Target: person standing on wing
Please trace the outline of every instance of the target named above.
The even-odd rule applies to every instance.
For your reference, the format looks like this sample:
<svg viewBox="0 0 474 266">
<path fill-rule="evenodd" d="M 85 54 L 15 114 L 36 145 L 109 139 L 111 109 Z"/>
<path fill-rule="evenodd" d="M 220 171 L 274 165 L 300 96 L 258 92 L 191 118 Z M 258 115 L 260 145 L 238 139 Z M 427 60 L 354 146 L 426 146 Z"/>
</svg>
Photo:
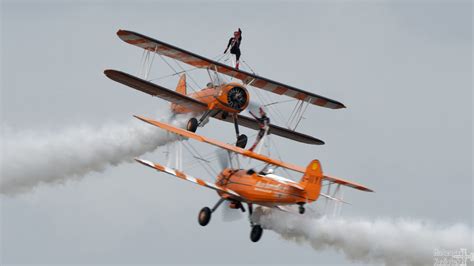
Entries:
<svg viewBox="0 0 474 266">
<path fill-rule="evenodd" d="M 250 111 L 249 112 L 257 121 L 259 124 L 259 132 L 258 134 L 255 142 L 249 150 L 252 151 L 254 150 L 261 140 L 268 132 L 270 123 L 270 119 L 269 118 L 266 114 L 262 107 L 260 107 L 259 110 L 260 114 L 260 118 L 255 115 Z"/>
<path fill-rule="evenodd" d="M 239 69 L 239 61 L 241 53 L 240 49 L 240 45 L 242 38 L 241 33 L 242 35 L 242 32 L 240 28 L 237 29 L 239 30 L 234 32 L 234 36 L 230 38 L 226 50 L 225 48 L 224 55 L 228 50 L 230 46 L 230 53 L 235 55 L 236 57 L 236 61 L 235 68 L 238 69 Z"/>
</svg>

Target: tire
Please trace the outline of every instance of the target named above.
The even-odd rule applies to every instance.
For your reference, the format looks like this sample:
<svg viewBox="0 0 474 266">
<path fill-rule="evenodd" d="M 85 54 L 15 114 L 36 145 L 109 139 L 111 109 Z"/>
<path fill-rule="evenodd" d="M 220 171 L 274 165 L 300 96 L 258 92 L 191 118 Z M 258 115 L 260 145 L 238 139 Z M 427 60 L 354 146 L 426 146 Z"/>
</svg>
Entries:
<svg viewBox="0 0 474 266">
<path fill-rule="evenodd" d="M 188 120 L 187 126 L 187 130 L 192 132 L 196 132 L 198 125 L 198 120 L 196 118 L 192 118 Z"/>
<path fill-rule="evenodd" d="M 224 112 L 226 111 L 222 112 L 221 117 L 224 121 L 228 116 L 228 112 Z"/>
<path fill-rule="evenodd" d="M 263 233 L 263 230 L 261 226 L 259 225 L 256 225 L 252 226 L 252 229 L 250 234 L 250 238 L 252 242 L 258 242 L 260 239 Z"/>
<path fill-rule="evenodd" d="M 305 208 L 303 206 L 299 206 L 299 212 L 300 214 L 304 214 L 305 212 Z"/>
<path fill-rule="evenodd" d="M 241 134 L 237 139 L 236 146 L 241 148 L 245 148 L 246 145 L 248 140 L 247 136 L 245 134 Z"/>
<path fill-rule="evenodd" d="M 212 213 L 210 208 L 206 207 L 203 207 L 199 213 L 198 217 L 198 221 L 201 226 L 206 226 L 209 222 L 211 218 L 211 213 Z"/>
</svg>

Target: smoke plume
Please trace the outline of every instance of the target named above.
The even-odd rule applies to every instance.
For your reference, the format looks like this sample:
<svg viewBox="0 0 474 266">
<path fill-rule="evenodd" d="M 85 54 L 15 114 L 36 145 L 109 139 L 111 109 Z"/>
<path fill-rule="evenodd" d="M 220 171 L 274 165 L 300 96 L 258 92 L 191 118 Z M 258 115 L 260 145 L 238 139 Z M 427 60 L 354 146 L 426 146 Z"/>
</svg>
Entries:
<svg viewBox="0 0 474 266">
<path fill-rule="evenodd" d="M 472 251 L 472 243 L 474 235 L 471 229 L 461 224 L 445 227 L 438 226 L 425 222 L 403 219 L 392 220 L 386 219 L 379 219 L 373 220 L 349 218 L 330 218 L 325 216 L 317 218 L 292 214 L 261 208 L 257 208 L 252 219 L 266 229 L 273 230 L 287 240 L 299 243 L 306 243 L 316 250 L 322 250 L 331 248 L 343 253 L 349 260 L 366 263 L 382 263 L 386 265 L 433 265 L 435 260 L 434 255 L 435 250 L 451 250 L 458 251 L 462 248 Z"/>
<path fill-rule="evenodd" d="M 76 128 L 69 128 L 53 132 L 15 132 L 8 130 L 2 131 L 2 150 L 0 164 L 1 168 L 0 193 L 5 194 L 15 194 L 28 191 L 41 184 L 47 184 L 62 183 L 71 179 L 77 179 L 91 172 L 103 171 L 106 167 L 132 161 L 134 157 L 154 150 L 159 146 L 174 140 L 174 136 L 138 120 L 122 124 L 110 124 L 96 128 L 88 126 L 83 126 Z M 174 121 L 179 125 L 183 121 Z"/>
</svg>

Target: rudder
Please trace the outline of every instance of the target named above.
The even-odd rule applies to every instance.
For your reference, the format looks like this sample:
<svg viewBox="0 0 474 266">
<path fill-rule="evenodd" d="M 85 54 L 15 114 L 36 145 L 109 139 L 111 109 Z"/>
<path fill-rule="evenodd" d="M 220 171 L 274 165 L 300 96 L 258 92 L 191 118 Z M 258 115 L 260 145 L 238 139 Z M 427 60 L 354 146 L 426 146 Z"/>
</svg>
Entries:
<svg viewBox="0 0 474 266">
<path fill-rule="evenodd" d="M 321 190 L 323 175 L 322 168 L 319 160 L 312 160 L 308 165 L 304 174 L 299 184 L 306 191 L 308 200 L 311 201 L 316 201 L 319 196 Z"/>
<path fill-rule="evenodd" d="M 187 93 L 186 76 L 184 73 L 180 78 L 177 85 L 176 89 L 176 93 L 177 92 L 181 94 L 186 95 Z"/>
</svg>

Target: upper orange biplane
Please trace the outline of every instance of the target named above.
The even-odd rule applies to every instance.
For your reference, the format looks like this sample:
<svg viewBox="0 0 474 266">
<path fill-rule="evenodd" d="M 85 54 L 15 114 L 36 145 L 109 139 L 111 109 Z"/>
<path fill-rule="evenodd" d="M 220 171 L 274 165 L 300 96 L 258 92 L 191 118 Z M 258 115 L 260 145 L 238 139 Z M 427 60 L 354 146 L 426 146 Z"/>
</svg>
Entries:
<svg viewBox="0 0 474 266">
<path fill-rule="evenodd" d="M 197 68 L 207 69 L 211 81 L 207 87 L 194 93 L 187 93 L 186 84 L 186 76 L 182 75 L 177 86 L 176 90 L 171 90 L 148 81 L 117 70 L 104 70 L 105 75 L 111 79 L 151 95 L 156 96 L 171 102 L 171 108 L 174 113 L 203 113 L 199 119 L 192 117 L 187 124 L 188 131 L 195 132 L 198 126 L 202 126 L 207 122 L 209 117 L 213 117 L 225 121 L 234 123 L 237 140 L 236 146 L 244 148 L 247 142 L 247 136 L 239 133 L 239 125 L 258 130 L 259 124 L 255 119 L 239 115 L 249 104 L 250 96 L 246 86 L 250 86 L 280 95 L 285 95 L 295 99 L 302 104 L 306 103 L 332 109 L 346 108 L 343 104 L 337 101 L 306 91 L 259 76 L 204 57 L 152 38 L 131 31 L 119 30 L 117 34 L 119 38 L 128 43 L 142 48 L 146 51 L 169 57 Z M 304 143 L 321 145 L 325 142 L 311 136 L 294 131 L 294 130 L 270 124 L 269 133 L 277 135 Z M 224 74 L 242 82 L 221 82 L 218 74 Z M 212 77 L 211 72 L 215 74 L 216 79 Z"/>
</svg>

